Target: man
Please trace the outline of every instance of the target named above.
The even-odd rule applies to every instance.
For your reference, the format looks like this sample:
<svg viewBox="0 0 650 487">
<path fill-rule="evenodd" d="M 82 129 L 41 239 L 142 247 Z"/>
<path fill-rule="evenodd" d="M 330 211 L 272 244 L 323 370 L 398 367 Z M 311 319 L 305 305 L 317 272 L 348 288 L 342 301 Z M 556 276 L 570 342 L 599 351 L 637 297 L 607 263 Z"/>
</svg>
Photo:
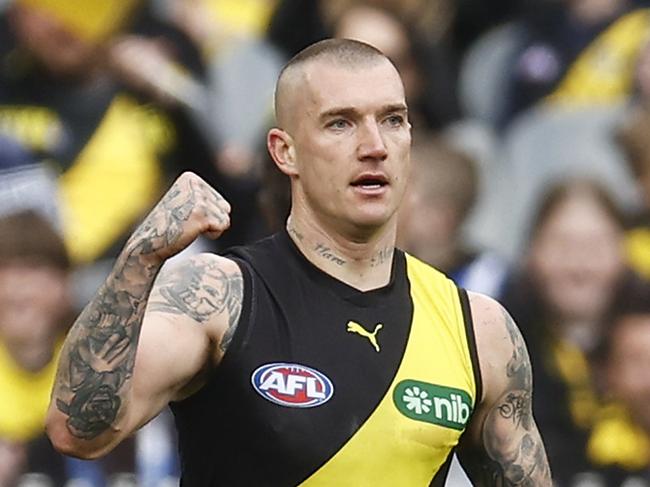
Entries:
<svg viewBox="0 0 650 487">
<path fill-rule="evenodd" d="M 462 458 L 478 485 L 552 485 L 544 449 L 530 411 L 531 375 L 525 345 L 514 323 L 497 303 L 478 295 L 468 296 L 431 268 L 394 249 L 397 207 L 405 189 L 409 162 L 410 132 L 402 82 L 393 65 L 377 49 L 350 40 L 326 40 L 311 46 L 291 60 L 280 75 L 276 91 L 277 127 L 268 131 L 268 148 L 279 169 L 292 179 L 292 208 L 286 231 L 248 247 L 233 250 L 227 257 L 200 254 L 156 277 L 163 263 L 203 233 L 216 239 L 229 225 L 229 204 L 194 174 L 183 174 L 129 240 L 107 280 L 75 324 L 65 344 L 48 418 L 48 432 L 56 447 L 65 453 L 91 458 L 107 452 L 171 402 L 178 426 L 184 485 L 430 485 L 442 484 L 452 451 L 462 436 Z"/>
</svg>

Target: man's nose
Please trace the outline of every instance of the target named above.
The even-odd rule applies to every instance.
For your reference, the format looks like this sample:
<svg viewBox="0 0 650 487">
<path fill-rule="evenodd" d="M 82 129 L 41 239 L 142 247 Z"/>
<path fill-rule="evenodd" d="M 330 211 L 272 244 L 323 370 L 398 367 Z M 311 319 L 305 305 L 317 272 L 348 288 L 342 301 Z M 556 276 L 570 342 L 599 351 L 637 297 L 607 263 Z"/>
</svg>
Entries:
<svg viewBox="0 0 650 487">
<path fill-rule="evenodd" d="M 359 133 L 358 156 L 360 160 L 365 160 L 370 159 L 382 161 L 387 158 L 387 150 L 379 126 L 375 120 L 362 124 Z"/>
</svg>

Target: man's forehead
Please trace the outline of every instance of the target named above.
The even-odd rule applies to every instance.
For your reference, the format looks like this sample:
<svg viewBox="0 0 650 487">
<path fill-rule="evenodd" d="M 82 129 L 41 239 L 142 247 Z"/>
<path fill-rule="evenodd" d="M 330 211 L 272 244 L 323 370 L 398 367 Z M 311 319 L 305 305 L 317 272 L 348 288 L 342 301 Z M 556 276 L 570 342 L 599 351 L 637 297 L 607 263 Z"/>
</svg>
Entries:
<svg viewBox="0 0 650 487">
<path fill-rule="evenodd" d="M 276 92 L 276 114 L 279 124 L 287 129 L 295 126 L 303 116 L 318 115 L 323 112 L 341 106 L 352 107 L 371 104 L 375 106 L 400 104 L 405 105 L 405 99 L 402 81 L 396 69 L 386 58 L 379 57 L 355 64 L 347 63 L 325 57 L 324 58 L 312 59 L 291 67 L 282 74 Z"/>
<path fill-rule="evenodd" d="M 381 60 L 365 66 L 352 66 L 323 62 L 313 62 L 306 66 L 302 72 L 301 89 L 310 101 L 323 106 L 334 106 L 342 104 L 352 104 L 365 101 L 380 104 L 389 104 L 404 103 L 404 93 L 402 81 L 394 67 L 386 60 Z"/>
</svg>

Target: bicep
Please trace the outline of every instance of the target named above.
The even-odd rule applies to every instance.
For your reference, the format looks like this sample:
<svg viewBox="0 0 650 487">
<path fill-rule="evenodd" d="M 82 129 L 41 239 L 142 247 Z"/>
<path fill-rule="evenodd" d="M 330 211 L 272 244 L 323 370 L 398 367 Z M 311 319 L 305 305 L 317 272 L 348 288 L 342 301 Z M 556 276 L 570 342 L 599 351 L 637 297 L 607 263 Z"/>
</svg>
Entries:
<svg viewBox="0 0 650 487">
<path fill-rule="evenodd" d="M 141 406 L 134 418 L 135 429 L 159 412 L 169 401 L 181 399 L 196 391 L 201 385 L 206 372 L 217 364 L 224 352 L 238 321 L 242 298 L 241 274 L 235 263 L 212 255 L 203 254 L 191 258 L 179 265 L 161 273 L 149 298 L 135 364 L 133 401 Z"/>
<path fill-rule="evenodd" d="M 180 395 L 199 379 L 202 373 L 209 365 L 211 342 L 206 330 L 187 318 L 152 311 L 145 316 L 134 368 L 132 403 L 133 408 L 132 429 L 136 429 L 152 418 L 171 401 L 178 399 Z"/>
<path fill-rule="evenodd" d="M 476 485 L 551 485 L 550 473 L 543 444 L 532 414 L 532 372 L 525 342 L 512 318 L 498 303 L 475 295 L 472 304 L 472 310 L 477 324 L 477 339 L 480 359 L 486 385 L 486 393 L 468 435 L 459 449 L 459 459 Z"/>
</svg>

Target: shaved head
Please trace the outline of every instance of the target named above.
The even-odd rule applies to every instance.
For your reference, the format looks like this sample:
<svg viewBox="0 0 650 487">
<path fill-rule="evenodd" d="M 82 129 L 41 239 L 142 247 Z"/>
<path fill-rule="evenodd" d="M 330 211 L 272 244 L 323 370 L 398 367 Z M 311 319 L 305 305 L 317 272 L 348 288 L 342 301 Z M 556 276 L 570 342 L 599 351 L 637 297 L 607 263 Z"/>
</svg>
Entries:
<svg viewBox="0 0 650 487">
<path fill-rule="evenodd" d="M 312 63 L 321 61 L 340 67 L 355 69 L 363 68 L 384 62 L 392 63 L 382 52 L 368 44 L 354 40 L 344 39 L 327 39 L 311 45 L 298 53 L 286 64 L 280 74 L 276 85 L 275 96 L 275 113 L 278 126 L 285 129 L 291 129 L 291 115 L 294 109 L 294 100 L 299 86 L 305 82 L 306 74 L 306 67 Z"/>
</svg>

